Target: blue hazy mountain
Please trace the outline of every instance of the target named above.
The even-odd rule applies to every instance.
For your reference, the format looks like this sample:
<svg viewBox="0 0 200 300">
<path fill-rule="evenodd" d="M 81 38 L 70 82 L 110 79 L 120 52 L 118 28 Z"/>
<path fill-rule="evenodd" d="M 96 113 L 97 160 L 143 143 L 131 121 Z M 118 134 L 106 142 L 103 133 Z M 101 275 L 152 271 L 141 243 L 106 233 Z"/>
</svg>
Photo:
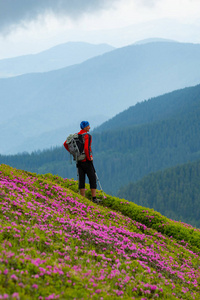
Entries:
<svg viewBox="0 0 200 300">
<path fill-rule="evenodd" d="M 156 38 L 151 38 L 140 40 L 134 43 L 135 45 L 139 45 L 155 42 L 176 42 L 178 41 L 162 38 L 158 38 L 154 37 Z"/>
<path fill-rule="evenodd" d="M 0 97 L 1 101 L 0 122 L 0 135 L 1 141 L 0 152 L 5 154 L 36 150 L 46 148 L 60 144 L 60 140 L 54 133 L 62 128 L 66 128 L 66 134 L 78 130 L 80 121 L 85 120 L 98 120 L 99 124 L 141 101 L 167 93 L 182 88 L 195 85 L 200 82 L 200 45 L 171 42 L 154 42 L 140 45 L 132 45 L 111 51 L 88 60 L 82 63 L 54 71 L 43 73 L 27 74 L 12 78 L 0 79 Z M 44 139 L 40 142 L 42 136 L 52 132 L 51 143 Z M 98 124 L 91 122 L 92 128 Z M 34 146 L 29 143 L 30 138 L 33 142 Z M 15 144 L 14 148 L 11 144 L 11 140 Z"/>
<path fill-rule="evenodd" d="M 44 51 L 37 54 L 27 55 L 11 58 L 4 59 L 0 60 L 0 77 L 10 77 L 19 75 L 27 73 L 40 72 L 45 72 L 62 68 L 72 65 L 81 63 L 86 60 L 91 58 L 105 53 L 114 50 L 115 48 L 109 45 L 105 44 L 100 44 L 96 45 L 83 42 L 69 42 L 67 43 L 61 44 Z"/>
</svg>

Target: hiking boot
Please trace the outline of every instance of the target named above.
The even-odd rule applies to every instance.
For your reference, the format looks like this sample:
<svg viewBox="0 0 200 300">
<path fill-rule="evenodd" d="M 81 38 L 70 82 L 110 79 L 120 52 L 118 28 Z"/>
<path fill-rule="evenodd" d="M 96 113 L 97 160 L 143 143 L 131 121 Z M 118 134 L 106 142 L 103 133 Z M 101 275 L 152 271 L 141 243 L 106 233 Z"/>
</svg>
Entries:
<svg viewBox="0 0 200 300">
<path fill-rule="evenodd" d="M 95 199 L 93 200 L 92 201 L 92 202 L 98 204 L 102 202 L 102 200 L 100 199 Z"/>
</svg>

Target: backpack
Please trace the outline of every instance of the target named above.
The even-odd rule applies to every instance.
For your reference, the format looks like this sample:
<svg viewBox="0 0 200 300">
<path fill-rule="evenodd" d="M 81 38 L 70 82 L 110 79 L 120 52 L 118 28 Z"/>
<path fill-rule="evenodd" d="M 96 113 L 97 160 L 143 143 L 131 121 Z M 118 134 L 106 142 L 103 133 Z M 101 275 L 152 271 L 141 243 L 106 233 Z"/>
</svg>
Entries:
<svg viewBox="0 0 200 300">
<path fill-rule="evenodd" d="M 66 141 L 67 147 L 68 145 L 68 150 L 73 157 L 76 162 L 79 161 L 84 160 L 86 157 L 84 150 L 84 145 L 85 141 L 84 136 L 86 133 L 82 134 L 74 133 L 76 134 L 71 134 L 67 137 Z"/>
</svg>

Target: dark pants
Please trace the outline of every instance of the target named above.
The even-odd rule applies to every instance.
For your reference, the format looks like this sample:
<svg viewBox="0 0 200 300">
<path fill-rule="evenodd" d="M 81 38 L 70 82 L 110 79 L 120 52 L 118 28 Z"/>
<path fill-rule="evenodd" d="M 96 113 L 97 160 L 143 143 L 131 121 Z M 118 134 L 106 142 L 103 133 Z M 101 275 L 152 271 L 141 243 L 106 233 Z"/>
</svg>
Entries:
<svg viewBox="0 0 200 300">
<path fill-rule="evenodd" d="M 85 187 L 85 175 L 87 175 L 89 180 L 90 185 L 90 189 L 95 189 L 97 188 L 96 179 L 95 168 L 94 170 L 93 162 L 89 161 L 84 161 L 86 162 L 79 161 L 77 167 L 78 167 L 79 181 L 79 189 L 84 189 Z"/>
</svg>

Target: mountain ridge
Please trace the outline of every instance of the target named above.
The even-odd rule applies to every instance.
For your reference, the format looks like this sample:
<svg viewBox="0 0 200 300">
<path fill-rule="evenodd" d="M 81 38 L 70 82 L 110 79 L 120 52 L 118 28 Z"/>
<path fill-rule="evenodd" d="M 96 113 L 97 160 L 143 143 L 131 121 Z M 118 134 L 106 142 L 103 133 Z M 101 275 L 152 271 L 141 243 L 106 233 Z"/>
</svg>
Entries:
<svg viewBox="0 0 200 300">
<path fill-rule="evenodd" d="M 179 90 L 176 90 L 166 94 L 146 100 L 136 104 L 121 112 L 112 118 L 108 120 L 96 128 L 95 128 L 94 132 L 101 132 L 114 129 L 129 127 L 135 125 L 143 125 L 165 119 L 171 118 L 181 114 L 187 113 L 189 108 L 190 111 L 195 109 L 196 104 L 198 101 L 197 95 L 200 93 L 200 85 L 196 85 L 196 86 L 184 88 Z"/>
<path fill-rule="evenodd" d="M 47 132 L 46 127 L 48 127 L 48 131 L 57 129 L 75 123 L 73 113 L 76 112 L 76 120 L 78 120 L 73 130 L 76 131 L 79 126 L 80 122 L 84 119 L 101 114 L 108 119 L 138 102 L 148 99 L 179 88 L 199 84 L 200 76 L 200 69 L 198 66 L 200 59 L 200 45 L 173 43 L 165 43 L 151 43 L 144 45 L 134 45 L 114 50 L 101 56 L 94 58 L 75 66 L 42 74 L 31 74 L 9 79 L 0 79 L 0 95 L 1 99 L 0 126 L 1 131 L 5 131 L 7 127 L 3 123 L 12 117 L 12 121 L 17 131 L 23 133 L 25 127 L 29 132 L 29 137 L 33 136 L 32 131 L 37 130 L 39 136 Z M 25 139 L 17 133 L 12 139 L 17 144 L 21 139 L 21 144 L 24 144 Z M 4 152 L 0 148 L 0 153 L 7 153 L 5 149 L 10 149 L 8 141 L 4 139 L 2 144 L 4 145 Z M 60 143 L 54 135 L 51 145 L 48 143 L 46 148 L 58 145 Z M 22 151 L 31 151 L 40 149 L 39 143 L 33 147 L 20 150 Z M 20 115 L 20 123 L 24 125 L 19 126 L 17 119 Z M 6 136 L 12 135 L 12 131 L 7 131 Z M 30 115 L 27 121 L 27 114 Z"/>
<path fill-rule="evenodd" d="M 102 55 L 102 54 L 115 49 L 116 48 L 107 44 L 97 44 L 97 45 L 84 42 L 68 42 L 66 43 L 60 44 L 48 49 L 41 52 L 34 54 L 30 54 L 11 58 L 1 59 L 0 62 L 0 78 L 11 77 L 18 76 L 23 74 L 32 73 L 48 72 L 53 70 L 58 69 L 64 68 L 71 65 L 82 63 L 82 62 L 95 56 Z"/>
</svg>

